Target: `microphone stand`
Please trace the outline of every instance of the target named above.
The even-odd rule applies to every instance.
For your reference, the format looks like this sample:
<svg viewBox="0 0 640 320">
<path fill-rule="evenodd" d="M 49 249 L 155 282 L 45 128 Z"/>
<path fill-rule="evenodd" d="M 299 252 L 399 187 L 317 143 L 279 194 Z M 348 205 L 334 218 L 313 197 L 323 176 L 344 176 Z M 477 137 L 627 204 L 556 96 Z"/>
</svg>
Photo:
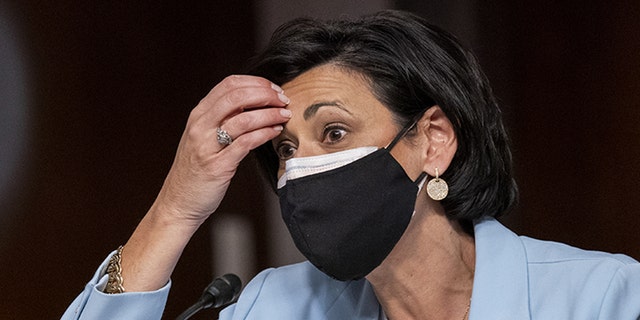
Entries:
<svg viewBox="0 0 640 320">
<path fill-rule="evenodd" d="M 201 310 L 211 308 L 217 308 L 231 303 L 236 301 L 240 293 L 242 284 L 238 276 L 234 274 L 226 274 L 213 280 L 206 288 L 198 301 L 178 316 L 175 320 L 186 320 L 188 319 Z"/>
</svg>

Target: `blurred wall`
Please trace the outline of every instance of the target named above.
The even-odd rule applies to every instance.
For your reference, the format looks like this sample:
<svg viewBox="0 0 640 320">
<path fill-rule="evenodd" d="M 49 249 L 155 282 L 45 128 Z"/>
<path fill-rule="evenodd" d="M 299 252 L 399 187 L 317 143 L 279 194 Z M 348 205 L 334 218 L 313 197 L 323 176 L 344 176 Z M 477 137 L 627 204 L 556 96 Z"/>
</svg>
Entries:
<svg viewBox="0 0 640 320">
<path fill-rule="evenodd" d="M 639 4 L 598 1 L 566 5 L 549 1 L 522 4 L 509 1 L 486 2 L 469 0 L 372 2 L 352 1 L 286 7 L 282 1 L 198 1 L 175 3 L 142 2 L 130 3 L 65 0 L 51 2 L 4 0 L 13 13 L 12 23 L 19 32 L 28 94 L 28 140 L 13 148 L 29 147 L 21 152 L 19 173 L 9 185 L 13 192 L 0 195 L 0 217 L 14 216 L 10 223 L 0 225 L 3 241 L 0 245 L 0 282 L 6 294 L 0 303 L 0 319 L 57 319 L 109 252 L 125 241 L 152 202 L 165 177 L 190 110 L 223 76 L 241 71 L 247 58 L 264 42 L 264 35 L 284 18 L 305 15 L 331 16 L 343 13 L 354 15 L 382 6 L 412 10 L 455 32 L 476 52 L 502 103 L 512 136 L 518 181 L 522 192 L 521 205 L 504 221 L 518 232 L 588 248 L 627 253 L 640 259 L 638 210 L 640 183 L 640 96 L 640 67 Z M 243 246 L 252 250 L 247 274 L 300 256 L 274 252 L 289 241 L 277 219 L 277 210 L 254 173 L 252 159 L 246 160 L 212 224 L 230 218 L 252 234 Z M 211 223 L 200 230 L 187 248 L 173 276 L 174 285 L 165 314 L 169 320 L 194 301 L 214 274 L 231 271 L 218 263 L 225 257 L 211 242 L 215 235 Z M 213 318 L 216 312 L 206 312 L 195 319 Z M 7 104 L 0 100 L 4 113 Z M 3 160 L 2 169 L 10 168 Z"/>
<path fill-rule="evenodd" d="M 16 12 L 6 2 L 0 2 L 0 159 L 0 209 L 0 252 L 4 243 L 7 243 L 9 232 L 12 228 L 17 217 L 14 207 L 20 203 L 21 191 L 24 186 L 24 179 L 29 161 L 28 151 L 29 147 L 30 99 L 28 72 L 28 63 L 26 56 L 23 33 Z"/>
<path fill-rule="evenodd" d="M 125 242 L 154 199 L 169 168 L 189 112 L 208 91 L 226 75 L 239 72 L 248 58 L 254 53 L 254 21 L 251 1 L 143 2 L 79 1 L 75 0 L 45 1 L 9 1 L 21 34 L 25 59 L 29 65 L 30 119 L 31 141 L 18 204 L 1 209 L 16 217 L 8 230 L 2 230 L 6 239 L 1 248 L 0 281 L 6 294 L 0 301 L 0 319 L 50 319 L 59 317 L 109 252 Z M 192 303 L 211 279 L 210 238 L 206 227 L 194 237 L 176 271 L 166 315 L 171 318 Z M 262 200 L 257 196 L 255 200 L 238 202 L 246 208 L 228 210 L 259 212 Z M 252 188 L 253 175 L 243 178 L 250 185 L 245 189 L 255 194 L 261 193 Z"/>
</svg>

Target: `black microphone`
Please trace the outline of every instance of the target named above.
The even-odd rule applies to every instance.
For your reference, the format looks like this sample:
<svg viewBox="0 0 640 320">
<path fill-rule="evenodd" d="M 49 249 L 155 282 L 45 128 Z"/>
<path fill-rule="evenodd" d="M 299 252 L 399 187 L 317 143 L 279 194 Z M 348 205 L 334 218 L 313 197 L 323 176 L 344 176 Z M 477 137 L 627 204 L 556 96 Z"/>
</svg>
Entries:
<svg viewBox="0 0 640 320">
<path fill-rule="evenodd" d="M 211 308 L 217 308 L 233 302 L 237 299 L 240 293 L 242 284 L 240 278 L 234 274 L 226 274 L 215 279 L 207 286 L 199 300 L 176 318 L 176 320 L 186 320 L 201 310 Z"/>
</svg>

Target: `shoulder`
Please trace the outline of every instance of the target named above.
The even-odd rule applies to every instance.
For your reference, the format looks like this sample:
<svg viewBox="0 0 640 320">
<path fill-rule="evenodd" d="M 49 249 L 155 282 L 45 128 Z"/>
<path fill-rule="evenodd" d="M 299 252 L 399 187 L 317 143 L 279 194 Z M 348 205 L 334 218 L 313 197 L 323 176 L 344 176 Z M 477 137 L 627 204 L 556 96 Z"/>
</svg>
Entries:
<svg viewBox="0 0 640 320">
<path fill-rule="evenodd" d="M 550 241 L 539 240 L 522 236 L 521 240 L 526 253 L 528 263 L 530 270 L 543 270 L 546 275 L 557 273 L 559 277 L 583 277 L 590 281 L 610 281 L 615 274 L 627 270 L 635 271 L 640 265 L 637 261 L 630 257 L 622 254 L 614 254 L 605 252 L 586 250 L 570 246 L 566 244 Z M 640 278 L 640 273 L 636 275 Z"/>
<path fill-rule="evenodd" d="M 629 265 L 637 265 L 638 261 L 626 255 L 586 250 L 581 249 L 557 242 L 540 240 L 518 235 L 513 232 L 494 219 L 486 219 L 475 222 L 476 249 L 478 256 L 502 263 L 519 258 L 525 260 L 527 265 L 553 268 L 558 266 L 567 271 L 575 271 L 566 268 L 570 266 L 581 267 L 589 269 L 596 267 L 615 272 L 618 268 Z M 501 251 L 497 251 L 499 247 Z"/>
<path fill-rule="evenodd" d="M 492 315 L 492 318 L 573 319 L 639 319 L 640 313 L 640 263 L 628 256 L 580 249 L 562 243 L 539 240 L 517 235 L 494 219 L 484 219 L 475 222 L 476 250 L 476 274 L 473 293 L 472 314 Z M 512 316 L 519 312 L 518 316 Z"/>
<path fill-rule="evenodd" d="M 277 268 L 266 269 L 260 273 L 249 283 L 245 289 L 245 293 L 249 295 L 255 295 L 274 294 L 280 297 L 300 299 L 318 291 L 339 292 L 345 288 L 349 282 L 336 281 L 325 275 L 308 262 L 304 262 Z"/>
<path fill-rule="evenodd" d="M 530 263 L 563 263 L 575 261 L 586 262 L 591 261 L 595 263 L 601 263 L 610 264 L 613 266 L 619 266 L 629 264 L 636 264 L 639 262 L 630 257 L 622 254 L 615 254 L 604 252 L 580 249 L 563 243 L 535 239 L 524 236 L 520 236 L 522 242 L 527 252 L 528 259 Z"/>
<path fill-rule="evenodd" d="M 244 289 L 237 303 L 221 312 L 220 319 L 324 319 L 328 313 L 350 307 L 349 303 L 344 305 L 342 301 L 352 301 L 360 299 L 369 291 L 367 281 L 337 281 L 325 275 L 308 262 L 304 262 L 277 268 L 272 268 L 264 270 L 251 280 Z M 347 314 L 351 311 L 346 309 L 341 311 Z"/>
<path fill-rule="evenodd" d="M 579 249 L 565 244 L 549 241 L 538 240 L 526 237 L 520 237 L 526 252 L 528 262 L 530 289 L 533 298 L 531 302 L 534 310 L 543 310 L 550 300 L 555 305 L 567 307 L 590 315 L 599 314 L 600 318 L 611 319 L 625 319 L 630 316 L 634 319 L 640 315 L 640 263 L 632 258 L 625 255 Z M 536 307 L 537 302 L 541 305 Z"/>
</svg>

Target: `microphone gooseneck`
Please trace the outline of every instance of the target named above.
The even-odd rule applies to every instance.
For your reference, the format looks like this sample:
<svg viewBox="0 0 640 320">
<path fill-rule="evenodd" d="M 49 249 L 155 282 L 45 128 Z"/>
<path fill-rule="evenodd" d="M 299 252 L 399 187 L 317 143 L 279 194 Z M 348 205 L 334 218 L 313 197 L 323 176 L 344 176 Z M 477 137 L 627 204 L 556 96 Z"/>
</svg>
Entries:
<svg viewBox="0 0 640 320">
<path fill-rule="evenodd" d="M 240 293 L 242 284 L 238 276 L 234 274 L 226 274 L 215 279 L 207 286 L 199 300 L 193 305 L 187 309 L 176 318 L 176 320 L 186 320 L 201 310 L 211 308 L 217 308 L 233 302 L 237 299 Z"/>
</svg>

